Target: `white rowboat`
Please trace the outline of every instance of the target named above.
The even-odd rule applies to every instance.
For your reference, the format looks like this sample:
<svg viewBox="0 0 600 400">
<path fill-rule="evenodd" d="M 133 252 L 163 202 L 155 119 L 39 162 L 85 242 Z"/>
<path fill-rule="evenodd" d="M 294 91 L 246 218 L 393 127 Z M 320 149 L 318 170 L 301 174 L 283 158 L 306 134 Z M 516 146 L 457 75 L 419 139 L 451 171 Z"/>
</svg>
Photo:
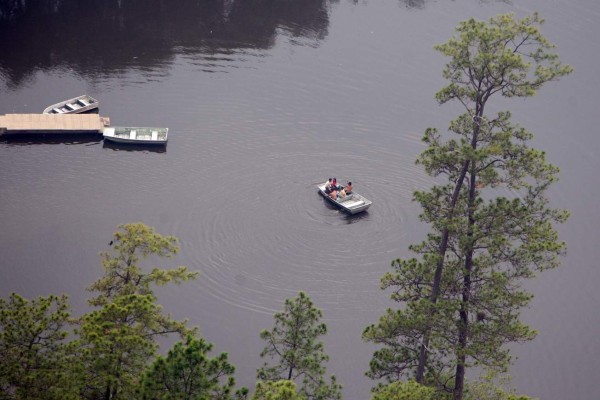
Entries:
<svg viewBox="0 0 600 400">
<path fill-rule="evenodd" d="M 108 127 L 103 129 L 103 137 L 107 140 L 119 143 L 144 144 L 166 145 L 168 134 L 168 128 L 148 127 Z"/>
<path fill-rule="evenodd" d="M 67 114 L 82 113 L 99 107 L 99 101 L 87 95 L 82 95 L 75 98 L 63 101 L 52 105 L 43 110 L 43 114 Z"/>
</svg>

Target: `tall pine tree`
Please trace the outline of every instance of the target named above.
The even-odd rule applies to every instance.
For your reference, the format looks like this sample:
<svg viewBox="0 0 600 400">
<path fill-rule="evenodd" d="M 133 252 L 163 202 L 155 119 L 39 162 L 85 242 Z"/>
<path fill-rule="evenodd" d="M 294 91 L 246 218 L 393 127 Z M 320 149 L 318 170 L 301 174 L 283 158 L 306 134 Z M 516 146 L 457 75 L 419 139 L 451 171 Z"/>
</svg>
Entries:
<svg viewBox="0 0 600 400">
<path fill-rule="evenodd" d="M 543 22 L 536 13 L 519 21 L 507 13 L 483 22 L 472 19 L 461 23 L 457 29 L 458 35 L 435 48 L 451 59 L 444 70 L 444 77 L 451 82 L 435 96 L 441 104 L 457 99 L 466 111 L 449 125 L 450 134 L 443 136 L 435 128 L 426 130 L 424 141 L 428 146 L 418 160 L 430 175 L 447 182 L 414 194 L 424 210 L 420 218 L 431 226 L 431 232 L 423 243 L 410 247 L 419 257 L 392 261 L 393 271 L 382 277 L 382 289 L 393 289 L 392 298 L 405 306 L 399 310 L 388 310 L 378 323 L 366 328 L 363 339 L 383 345 L 374 355 L 368 375 L 393 381 L 403 376 L 414 376 L 419 383 L 424 383 L 452 393 L 455 400 L 463 399 L 465 369 L 478 364 L 502 370 L 509 366 L 510 356 L 505 344 L 532 339 L 535 333 L 518 320 L 520 310 L 527 305 L 532 296 L 521 288 L 522 280 L 532 278 L 537 271 L 555 267 L 566 246 L 558 240 L 554 225 L 565 220 L 568 213 L 548 207 L 546 191 L 556 179 L 557 168 L 546 162 L 544 153 L 528 146 L 532 134 L 512 123 L 509 111 L 488 115 L 489 100 L 495 96 L 514 97 L 530 97 L 544 84 L 572 72 L 570 67 L 561 65 L 557 55 L 550 52 L 553 47 L 538 29 Z"/>
<path fill-rule="evenodd" d="M 330 359 L 324 351 L 324 346 L 319 337 L 325 335 L 327 331 L 326 325 L 320 322 L 323 313 L 314 306 L 310 298 L 304 292 L 300 292 L 297 298 L 291 299 L 286 299 L 283 312 L 274 314 L 275 323 L 272 330 L 263 330 L 259 336 L 268 343 L 261 353 L 261 357 L 269 357 L 273 363 L 265 362 L 264 366 L 258 370 L 258 379 L 265 381 L 272 381 L 287 380 L 296 382 L 299 387 L 299 394 L 309 400 L 341 399 L 341 386 L 337 382 L 335 376 L 331 376 L 331 382 L 327 383 L 325 379 L 326 371 L 325 363 Z"/>
<path fill-rule="evenodd" d="M 132 398 L 138 390 L 144 370 L 156 352 L 158 337 L 176 333 L 183 338 L 194 331 L 186 327 L 186 321 L 176 321 L 169 315 L 164 313 L 154 294 L 154 287 L 172 282 L 177 283 L 195 278 L 197 274 L 183 267 L 168 270 L 156 268 L 146 272 L 139 263 L 149 256 L 170 257 L 178 252 L 177 239 L 171 236 L 162 236 L 149 227 L 141 223 L 119 225 L 120 230 L 115 233 L 112 252 L 102 253 L 105 274 L 90 286 L 89 290 L 98 293 L 88 302 L 97 308 L 81 318 L 80 341 L 84 355 L 83 359 L 88 373 L 82 394 L 84 398 L 111 400 Z"/>
</svg>

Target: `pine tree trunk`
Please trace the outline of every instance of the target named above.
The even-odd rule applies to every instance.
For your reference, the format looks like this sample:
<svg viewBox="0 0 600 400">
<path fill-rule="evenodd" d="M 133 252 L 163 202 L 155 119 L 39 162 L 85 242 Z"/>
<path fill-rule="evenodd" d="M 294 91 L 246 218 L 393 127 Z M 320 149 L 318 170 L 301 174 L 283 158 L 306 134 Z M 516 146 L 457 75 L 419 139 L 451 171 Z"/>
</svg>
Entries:
<svg viewBox="0 0 600 400">
<path fill-rule="evenodd" d="M 449 234 L 449 229 L 445 228 L 442 233 L 442 238 L 440 242 L 439 253 L 439 259 L 436 267 L 430 300 L 432 304 L 432 307 L 430 311 L 430 319 L 435 313 L 435 305 L 439 297 L 441 286 L 441 281 L 445 258 L 445 254 L 447 250 Z M 422 384 L 423 382 L 424 372 L 427 361 L 427 349 L 429 345 L 429 333 L 430 327 L 427 326 L 420 349 L 419 360 L 416 375 L 416 382 Z M 468 159 L 464 164 L 459 178 L 454 189 L 448 217 L 450 220 L 453 216 L 454 210 L 459 197 L 460 191 L 470 163 L 469 163 Z"/>
<path fill-rule="evenodd" d="M 469 319 L 468 320 L 469 314 L 468 308 L 470 296 L 471 284 L 472 253 L 467 255 L 465 262 L 465 273 L 463 277 L 463 288 L 461 308 L 459 312 L 459 319 L 458 328 L 459 332 L 458 339 L 458 349 L 455 378 L 455 383 L 453 393 L 453 400 L 462 400 L 463 396 L 466 365 L 466 350 L 468 343 Z"/>
<path fill-rule="evenodd" d="M 439 259 L 436 267 L 430 300 L 432 307 L 430 311 L 429 319 L 436 313 L 435 306 L 440 295 L 442 274 L 448 245 L 449 233 L 449 228 L 445 227 L 443 230 L 439 248 Z M 470 160 L 466 160 L 463 165 L 460 175 L 455 184 L 448 213 L 448 220 L 454 217 L 455 208 L 466 176 L 471 166 Z M 423 382 L 425 367 L 427 363 L 427 349 L 429 345 L 430 329 L 428 325 L 425 331 L 420 349 L 419 360 L 415 378 L 418 383 L 422 384 Z M 475 124 L 471 144 L 474 150 L 477 146 L 477 142 L 480 129 L 479 124 Z M 476 108 L 476 114 L 473 119 L 481 122 L 484 106 L 480 106 L 478 101 Z M 474 184 L 475 178 L 472 174 L 472 181 L 471 190 L 474 191 Z"/>
<path fill-rule="evenodd" d="M 470 183 L 468 205 L 468 219 L 467 242 L 465 252 L 465 266 L 463 276 L 463 286 L 461 304 L 459 313 L 458 334 L 458 350 L 454 389 L 453 394 L 453 400 L 462 400 L 463 397 L 466 365 L 466 350 L 468 345 L 469 327 L 469 311 L 471 288 L 471 275 L 473 264 L 474 247 L 473 242 L 475 219 L 474 220 L 476 193 L 475 185 L 476 179 L 475 165 L 473 164 L 470 176 Z"/>
</svg>

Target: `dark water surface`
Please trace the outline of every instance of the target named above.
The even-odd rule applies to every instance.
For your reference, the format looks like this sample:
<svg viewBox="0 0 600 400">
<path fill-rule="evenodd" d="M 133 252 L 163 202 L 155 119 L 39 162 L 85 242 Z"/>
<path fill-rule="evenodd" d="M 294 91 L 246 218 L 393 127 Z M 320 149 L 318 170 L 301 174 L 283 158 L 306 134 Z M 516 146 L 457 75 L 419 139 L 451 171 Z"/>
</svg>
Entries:
<svg viewBox="0 0 600 400">
<path fill-rule="evenodd" d="M 543 31 L 576 73 L 560 82 L 550 84 L 532 99 L 507 101 L 501 105 L 513 111 L 514 119 L 537 134 L 535 142 L 561 170 L 561 181 L 552 189 L 552 205 L 570 209 L 574 215 L 559 231 L 570 248 L 561 268 L 544 274 L 528 285 L 536 296 L 523 318 L 541 333 L 533 342 L 515 347 L 514 383 L 520 392 L 548 400 L 597 398 L 596 378 L 600 369 L 600 293 L 597 199 L 600 195 L 598 117 L 600 3 L 596 0 L 435 1 L 417 0 L 190 1 L 183 5 L 159 0 L 31 1 L 0 0 L 0 113 L 39 113 L 49 104 L 87 92 L 101 101 L 100 115 L 110 116 L 113 125 L 168 126 L 170 139 L 166 151 L 109 146 L 94 136 L 55 140 L 0 141 L 0 297 L 15 291 L 27 296 L 67 292 L 77 313 L 85 311 L 86 286 L 101 274 L 100 257 L 119 223 L 142 221 L 183 241 L 180 255 L 163 266 L 187 265 L 203 274 L 197 282 L 160 290 L 160 302 L 177 317 L 188 317 L 220 351 L 227 351 L 237 368 L 238 382 L 252 387 L 262 345 L 257 333 L 272 325 L 272 315 L 287 298 L 304 289 L 323 310 L 329 329 L 325 347 L 331 358 L 328 368 L 344 384 L 346 400 L 367 399 L 372 382 L 364 377 L 373 348 L 360 340 L 361 332 L 389 306 L 388 294 L 378 290 L 379 279 L 394 258 L 408 255 L 407 246 L 421 240 L 426 230 L 417 220 L 419 208 L 410 201 L 413 190 L 429 187 L 430 181 L 413 162 L 423 147 L 419 139 L 427 126 L 443 128 L 461 110 L 455 106 L 438 107 L 432 95 L 445 83 L 440 75 L 445 60 L 431 48 L 449 39 L 458 21 L 510 12 L 522 16 L 537 10 L 548 20 Z M 315 184 L 331 176 L 355 182 L 356 190 L 375 201 L 368 213 L 350 218 L 329 207 L 316 193 Z"/>
</svg>

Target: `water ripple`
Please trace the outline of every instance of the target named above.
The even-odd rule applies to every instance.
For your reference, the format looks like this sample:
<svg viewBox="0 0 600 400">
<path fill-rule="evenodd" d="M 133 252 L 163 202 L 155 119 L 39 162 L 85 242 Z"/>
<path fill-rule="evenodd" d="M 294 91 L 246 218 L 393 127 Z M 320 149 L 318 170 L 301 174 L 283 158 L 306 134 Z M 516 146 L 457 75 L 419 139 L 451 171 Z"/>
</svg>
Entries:
<svg viewBox="0 0 600 400">
<path fill-rule="evenodd" d="M 196 284 L 204 291 L 220 301 L 251 311 L 270 314 L 280 298 L 292 296 L 299 290 L 310 288 L 320 293 L 325 303 L 340 306 L 340 298 L 344 299 L 344 307 L 365 308 L 364 297 L 376 291 L 380 274 L 395 254 L 410 228 L 407 224 L 416 206 L 410 202 L 412 190 L 426 186 L 428 181 L 410 159 L 404 159 L 392 150 L 366 145 L 342 145 L 338 142 L 315 142 L 311 133 L 302 136 L 262 135 L 248 136 L 232 135 L 225 146 L 210 149 L 219 165 L 213 168 L 197 187 L 210 187 L 210 201 L 206 201 L 188 218 L 197 222 L 193 234 L 185 233 L 184 254 L 193 254 L 189 264 L 199 269 L 204 276 Z M 333 169 L 342 173 L 336 176 L 340 182 L 351 179 L 358 191 L 375 202 L 368 212 L 353 216 L 347 215 L 334 208 L 317 193 L 316 184 L 332 175 Z M 200 201 L 204 195 L 198 190 L 189 196 Z M 360 291 L 348 297 L 350 291 Z M 337 148 L 333 155 L 329 148 Z M 172 227 L 177 232 L 183 227 Z"/>
</svg>

